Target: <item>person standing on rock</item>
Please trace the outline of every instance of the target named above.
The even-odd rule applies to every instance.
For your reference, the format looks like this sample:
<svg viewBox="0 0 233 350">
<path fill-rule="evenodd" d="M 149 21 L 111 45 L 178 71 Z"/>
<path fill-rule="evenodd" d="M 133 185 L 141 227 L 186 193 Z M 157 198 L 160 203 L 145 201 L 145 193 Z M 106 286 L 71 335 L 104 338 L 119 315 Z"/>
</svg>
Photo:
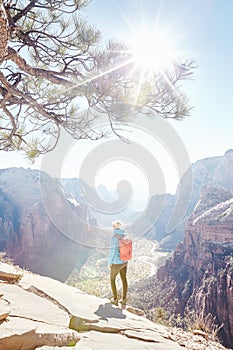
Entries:
<svg viewBox="0 0 233 350">
<path fill-rule="evenodd" d="M 120 260 L 120 255 L 118 239 L 120 237 L 125 237 L 125 232 L 122 228 L 123 224 L 121 221 L 117 220 L 112 223 L 113 228 L 113 232 L 112 236 L 109 250 L 108 265 L 110 272 L 110 278 L 112 293 L 111 303 L 118 306 L 118 298 L 116 286 L 116 278 L 119 272 L 121 278 L 123 289 L 123 295 L 120 301 L 121 305 L 124 306 L 126 305 L 126 301 L 128 288 L 127 275 L 127 261 Z"/>
</svg>

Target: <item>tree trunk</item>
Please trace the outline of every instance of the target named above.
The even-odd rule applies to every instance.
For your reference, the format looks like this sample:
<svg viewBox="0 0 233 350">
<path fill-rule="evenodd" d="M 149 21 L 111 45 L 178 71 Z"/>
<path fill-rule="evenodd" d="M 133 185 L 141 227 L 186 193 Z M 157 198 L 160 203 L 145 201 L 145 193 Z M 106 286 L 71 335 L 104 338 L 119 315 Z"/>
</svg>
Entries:
<svg viewBox="0 0 233 350">
<path fill-rule="evenodd" d="M 1 0 L 0 2 L 0 63 L 3 61 L 6 55 L 6 51 L 8 43 L 9 33 L 9 29 L 7 17 L 5 9 L 3 4 Z"/>
</svg>

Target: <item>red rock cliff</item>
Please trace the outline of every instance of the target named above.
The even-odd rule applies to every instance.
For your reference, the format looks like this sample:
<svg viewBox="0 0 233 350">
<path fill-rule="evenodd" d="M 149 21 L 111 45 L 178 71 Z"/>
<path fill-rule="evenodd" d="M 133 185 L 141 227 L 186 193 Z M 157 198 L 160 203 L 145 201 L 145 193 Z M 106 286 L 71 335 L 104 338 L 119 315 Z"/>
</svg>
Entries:
<svg viewBox="0 0 233 350">
<path fill-rule="evenodd" d="M 5 170 L 0 171 L 0 246 L 1 250 L 5 250 L 8 256 L 17 264 L 22 267 L 29 269 L 33 272 L 49 276 L 57 279 L 61 281 L 65 281 L 74 268 L 81 267 L 92 251 L 89 246 L 93 246 L 92 241 L 93 236 L 88 227 L 88 212 L 85 206 L 75 205 L 68 201 L 58 182 L 47 175 L 38 171 L 27 169 L 10 168 Z"/>
<path fill-rule="evenodd" d="M 168 260 L 165 266 L 159 269 L 158 274 L 158 278 L 162 281 L 170 279 L 176 284 L 170 291 L 167 296 L 167 301 L 174 295 L 178 300 L 176 312 L 183 314 L 188 310 L 195 310 L 206 315 L 209 313 L 215 316 L 219 325 L 223 324 L 222 336 L 226 345 L 233 346 L 233 194 L 219 189 L 209 188 L 205 188 L 197 205 L 193 214 L 187 222 L 185 233 L 184 242 L 178 245 L 172 258 Z"/>
</svg>

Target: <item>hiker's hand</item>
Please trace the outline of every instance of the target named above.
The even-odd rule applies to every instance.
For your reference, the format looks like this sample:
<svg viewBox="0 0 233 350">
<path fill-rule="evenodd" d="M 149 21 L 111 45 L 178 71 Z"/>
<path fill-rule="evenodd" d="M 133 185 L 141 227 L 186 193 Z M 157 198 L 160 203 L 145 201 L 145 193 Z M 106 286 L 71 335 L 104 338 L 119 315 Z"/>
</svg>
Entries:
<svg viewBox="0 0 233 350">
<path fill-rule="evenodd" d="M 112 265 L 108 265 L 108 269 L 111 270 Z"/>
</svg>

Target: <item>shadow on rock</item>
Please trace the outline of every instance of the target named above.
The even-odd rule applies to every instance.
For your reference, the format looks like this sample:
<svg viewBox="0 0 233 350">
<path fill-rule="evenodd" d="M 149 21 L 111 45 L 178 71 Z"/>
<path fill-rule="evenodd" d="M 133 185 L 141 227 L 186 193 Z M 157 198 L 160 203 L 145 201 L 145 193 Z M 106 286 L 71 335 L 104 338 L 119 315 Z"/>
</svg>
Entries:
<svg viewBox="0 0 233 350">
<path fill-rule="evenodd" d="M 103 305 L 99 305 L 99 307 L 94 313 L 98 316 L 105 320 L 109 318 L 114 318 L 125 319 L 126 317 L 127 316 L 123 314 L 122 309 L 117 307 L 113 307 L 111 303 L 107 303 Z"/>
</svg>

